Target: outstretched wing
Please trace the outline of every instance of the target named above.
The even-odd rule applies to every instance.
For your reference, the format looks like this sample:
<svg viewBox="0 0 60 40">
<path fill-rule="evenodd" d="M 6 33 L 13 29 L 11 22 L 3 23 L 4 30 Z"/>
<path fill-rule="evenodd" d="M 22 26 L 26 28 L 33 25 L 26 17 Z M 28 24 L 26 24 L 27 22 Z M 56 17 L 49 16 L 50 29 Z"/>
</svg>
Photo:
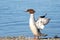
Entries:
<svg viewBox="0 0 60 40">
<path fill-rule="evenodd" d="M 38 18 L 37 22 L 36 20 L 36 25 L 38 29 L 44 29 L 44 26 L 48 24 L 50 20 L 49 18 L 40 18 L 42 17 Z"/>
</svg>

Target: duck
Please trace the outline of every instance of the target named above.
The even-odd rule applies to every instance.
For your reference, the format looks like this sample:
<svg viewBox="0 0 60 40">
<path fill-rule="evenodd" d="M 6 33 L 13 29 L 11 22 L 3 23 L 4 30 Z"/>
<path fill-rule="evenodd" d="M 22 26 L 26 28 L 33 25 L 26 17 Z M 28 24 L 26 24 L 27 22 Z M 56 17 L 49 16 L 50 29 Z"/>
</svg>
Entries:
<svg viewBox="0 0 60 40">
<path fill-rule="evenodd" d="M 45 18 L 46 15 L 42 16 L 40 16 L 36 22 L 34 15 L 36 11 L 33 9 L 28 9 L 24 12 L 28 12 L 30 15 L 29 22 L 29 26 L 34 36 L 34 38 L 35 40 L 39 39 L 39 36 L 47 36 L 47 34 L 42 34 L 40 30 L 44 29 L 45 25 L 49 23 L 50 19 L 49 18 Z"/>
</svg>

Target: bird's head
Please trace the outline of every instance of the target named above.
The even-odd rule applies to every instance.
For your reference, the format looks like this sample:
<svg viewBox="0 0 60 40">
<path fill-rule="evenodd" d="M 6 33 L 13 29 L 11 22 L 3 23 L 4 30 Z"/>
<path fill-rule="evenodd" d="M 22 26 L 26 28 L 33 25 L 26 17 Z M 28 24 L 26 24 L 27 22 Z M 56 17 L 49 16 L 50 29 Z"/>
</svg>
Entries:
<svg viewBox="0 0 60 40">
<path fill-rule="evenodd" d="M 24 12 L 29 12 L 30 14 L 34 14 L 35 12 L 35 10 L 31 9 L 29 9 Z"/>
</svg>

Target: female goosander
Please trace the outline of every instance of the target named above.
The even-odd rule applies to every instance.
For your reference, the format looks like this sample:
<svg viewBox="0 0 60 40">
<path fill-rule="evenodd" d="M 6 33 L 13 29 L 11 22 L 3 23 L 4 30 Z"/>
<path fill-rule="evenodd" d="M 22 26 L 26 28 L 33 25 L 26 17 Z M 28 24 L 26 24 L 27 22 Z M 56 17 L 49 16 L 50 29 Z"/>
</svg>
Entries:
<svg viewBox="0 0 60 40">
<path fill-rule="evenodd" d="M 34 39 L 38 40 L 35 38 L 41 36 L 46 36 L 46 34 L 42 34 L 40 31 L 40 29 L 43 29 L 45 24 L 47 24 L 49 21 L 49 19 L 43 18 L 40 17 L 36 22 L 34 16 L 35 11 L 33 9 L 29 9 L 25 12 L 29 12 L 30 16 L 29 23 L 30 28 L 34 36 Z M 44 20 L 45 20 L 45 21 L 44 22 Z M 46 21 L 48 22 L 45 22 Z"/>
</svg>

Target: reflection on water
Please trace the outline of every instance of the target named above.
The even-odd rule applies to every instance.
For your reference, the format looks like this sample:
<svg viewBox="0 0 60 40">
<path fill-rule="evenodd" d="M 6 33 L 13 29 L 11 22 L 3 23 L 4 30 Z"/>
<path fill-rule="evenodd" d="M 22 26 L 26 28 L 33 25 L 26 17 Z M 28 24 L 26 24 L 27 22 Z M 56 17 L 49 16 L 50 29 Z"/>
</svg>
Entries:
<svg viewBox="0 0 60 40">
<path fill-rule="evenodd" d="M 49 14 L 45 17 L 51 18 L 51 20 L 49 24 L 47 25 L 46 26 L 44 30 L 42 30 L 42 33 L 45 33 L 49 35 L 46 37 L 51 37 L 56 35 L 60 36 L 60 1 L 58 0 L 38 0 L 40 1 L 36 0 L 35 1 L 29 0 L 31 1 L 25 0 L 0 0 L 0 36 L 21 36 L 19 35 L 32 36 L 33 35 L 30 30 L 29 27 L 28 20 L 29 22 L 29 14 L 28 14 L 25 12 L 23 12 L 27 9 L 32 8 L 36 10 L 35 17 L 37 20 L 37 17 L 44 14 L 45 13 Z"/>
</svg>

